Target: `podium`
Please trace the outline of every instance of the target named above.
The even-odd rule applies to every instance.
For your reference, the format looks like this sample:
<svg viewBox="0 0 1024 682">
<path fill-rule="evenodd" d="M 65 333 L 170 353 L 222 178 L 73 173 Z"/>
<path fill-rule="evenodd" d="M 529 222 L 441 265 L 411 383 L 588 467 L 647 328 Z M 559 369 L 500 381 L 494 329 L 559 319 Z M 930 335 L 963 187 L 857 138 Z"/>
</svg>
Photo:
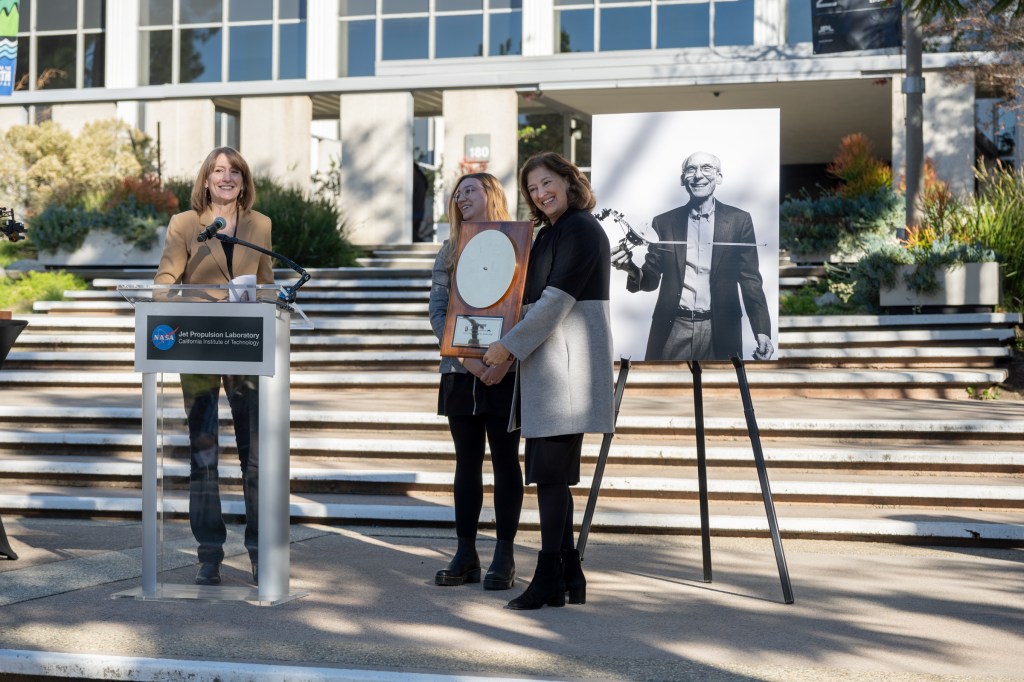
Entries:
<svg viewBox="0 0 1024 682">
<path fill-rule="evenodd" d="M 246 602 L 263 606 L 277 605 L 306 595 L 290 591 L 290 466 L 290 329 L 312 329 L 313 325 L 297 306 L 284 302 L 280 287 L 273 285 L 125 285 L 117 288 L 135 309 L 135 370 L 142 373 L 142 586 L 112 596 L 157 601 L 185 600 Z M 165 475 L 172 479 L 191 469 L 166 454 L 189 440 L 180 433 L 184 418 L 182 392 L 174 390 L 164 399 L 164 387 L 175 383 L 173 375 L 217 375 L 218 389 L 221 375 L 258 376 L 258 429 L 253 429 L 250 452 L 258 452 L 258 585 L 192 585 L 197 542 L 172 519 L 188 513 L 190 500 L 166 494 Z M 228 499 L 223 506 L 232 516 L 245 509 L 239 501 Z M 227 457 L 220 457 L 218 469 L 231 478 L 232 469 Z"/>
</svg>

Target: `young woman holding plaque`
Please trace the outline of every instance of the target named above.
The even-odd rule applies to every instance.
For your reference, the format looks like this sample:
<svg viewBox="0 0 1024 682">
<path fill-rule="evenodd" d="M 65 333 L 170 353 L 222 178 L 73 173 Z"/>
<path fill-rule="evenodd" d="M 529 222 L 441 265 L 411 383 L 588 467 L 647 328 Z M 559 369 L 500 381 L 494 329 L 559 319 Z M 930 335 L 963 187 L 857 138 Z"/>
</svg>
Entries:
<svg viewBox="0 0 1024 682">
<path fill-rule="evenodd" d="M 483 497 L 482 466 L 485 453 L 485 441 L 489 445 L 494 477 L 494 502 L 497 541 L 492 562 L 483 579 L 484 590 L 511 589 L 515 576 L 513 549 L 523 498 L 523 481 L 519 458 L 519 431 L 507 431 L 514 387 L 514 373 L 511 360 L 487 368 L 478 358 L 445 358 L 441 359 L 438 413 L 447 417 L 455 448 L 456 459 L 454 488 L 457 550 L 448 565 L 436 573 L 435 584 L 449 586 L 480 582 L 481 566 L 475 544 Z M 449 203 L 450 237 L 439 250 L 433 269 L 429 309 L 431 326 L 439 341 L 443 336 L 460 231 L 463 221 L 509 221 L 506 196 L 498 179 L 487 173 L 470 173 L 459 178 Z"/>
<path fill-rule="evenodd" d="M 198 172 L 191 194 L 191 209 L 173 216 L 167 229 L 166 244 L 153 283 L 223 285 L 242 275 L 254 275 L 258 284 L 274 283 L 270 257 L 248 248 L 225 243 L 210 237 L 215 221 L 220 218 L 224 222 L 218 233 L 233 236 L 267 249 L 271 249 L 271 219 L 251 209 L 255 199 L 254 182 L 248 165 L 238 151 L 228 147 L 219 147 L 209 153 Z M 197 541 L 200 566 L 195 582 L 200 585 L 220 585 L 226 528 L 221 513 L 218 470 L 219 453 L 218 408 L 220 388 L 223 383 L 231 410 L 242 475 L 246 524 L 244 542 L 250 557 L 254 583 L 258 578 L 258 443 L 254 443 L 258 433 L 258 376 L 180 375 L 189 430 L 191 468 L 189 510 L 190 526 Z M 198 239 L 205 231 L 206 239 Z"/>
<path fill-rule="evenodd" d="M 576 166 L 554 152 L 531 156 L 520 170 L 520 187 L 535 225 L 541 228 L 534 238 L 526 277 L 522 319 L 498 341 L 491 344 L 482 361 L 487 365 L 499 365 L 512 357 L 519 360 L 519 397 L 525 449 L 526 484 L 536 483 L 541 531 L 541 548 L 534 577 L 526 591 L 507 605 L 513 609 L 536 609 L 545 605 L 564 606 L 568 591 L 570 603 L 586 603 L 586 582 L 573 538 L 573 502 L 569 487 L 579 482 L 581 450 L 584 432 L 607 433 L 614 429 L 612 340 L 609 311 L 610 244 L 602 228 L 590 212 L 596 203 L 588 180 Z"/>
</svg>

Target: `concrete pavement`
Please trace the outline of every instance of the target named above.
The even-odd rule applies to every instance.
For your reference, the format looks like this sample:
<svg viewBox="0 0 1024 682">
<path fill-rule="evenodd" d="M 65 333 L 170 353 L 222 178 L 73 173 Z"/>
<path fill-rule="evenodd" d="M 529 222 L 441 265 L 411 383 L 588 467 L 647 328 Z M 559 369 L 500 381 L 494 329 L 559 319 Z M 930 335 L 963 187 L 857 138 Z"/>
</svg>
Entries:
<svg viewBox="0 0 1024 682">
<path fill-rule="evenodd" d="M 785 606 L 769 539 L 712 538 L 714 582 L 703 583 L 699 537 L 592 534 L 587 547 L 588 602 L 584 605 L 517 613 L 501 607 L 527 585 L 539 540 L 535 533 L 519 533 L 517 555 L 521 576 L 514 591 L 489 593 L 476 586 L 443 588 L 432 585 L 433 573 L 445 564 L 455 546 L 451 529 L 292 526 L 292 590 L 309 596 L 275 607 L 209 602 L 143 602 L 110 596 L 140 585 L 141 526 L 135 521 L 110 519 L 57 519 L 5 516 L 4 523 L 21 560 L 0 562 L 0 680 L 30 675 L 145 680 L 467 680 L 470 676 L 570 680 L 1014 680 L 1024 676 L 1024 549 L 909 546 L 783 539 L 796 602 Z M 190 582 L 196 570 L 185 524 L 167 527 L 168 570 L 160 580 Z M 236 527 L 232 527 L 224 584 L 244 585 L 248 567 Z M 494 542 L 489 535 L 479 538 L 482 560 L 487 561 Z"/>
</svg>

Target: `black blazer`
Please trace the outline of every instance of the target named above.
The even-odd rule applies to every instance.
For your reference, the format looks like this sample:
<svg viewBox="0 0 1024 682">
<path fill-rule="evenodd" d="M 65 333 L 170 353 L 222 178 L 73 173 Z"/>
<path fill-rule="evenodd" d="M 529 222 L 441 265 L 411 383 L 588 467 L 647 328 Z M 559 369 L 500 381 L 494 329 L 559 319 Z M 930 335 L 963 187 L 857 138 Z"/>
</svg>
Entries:
<svg viewBox="0 0 1024 682">
<path fill-rule="evenodd" d="M 771 322 L 761 276 L 756 246 L 713 246 L 710 276 L 711 288 L 712 342 L 714 358 L 664 358 L 664 348 L 678 308 L 685 271 L 686 245 L 650 246 L 639 282 L 630 277 L 626 287 L 632 292 L 660 289 L 652 320 L 646 355 L 647 361 L 702 359 L 727 360 L 734 356 L 742 357 L 743 347 L 741 323 L 742 316 L 741 297 L 754 335 L 771 335 Z M 716 201 L 715 209 L 714 242 L 756 244 L 751 217 L 748 212 Z M 686 241 L 690 207 L 682 206 L 654 217 L 652 226 L 661 241 Z"/>
</svg>

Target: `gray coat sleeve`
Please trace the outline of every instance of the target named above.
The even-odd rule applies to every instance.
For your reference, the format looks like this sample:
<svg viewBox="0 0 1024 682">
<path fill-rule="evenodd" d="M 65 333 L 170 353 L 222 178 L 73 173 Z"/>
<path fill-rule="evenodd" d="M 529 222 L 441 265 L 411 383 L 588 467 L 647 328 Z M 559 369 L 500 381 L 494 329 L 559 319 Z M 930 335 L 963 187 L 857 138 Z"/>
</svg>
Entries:
<svg viewBox="0 0 1024 682">
<path fill-rule="evenodd" d="M 446 255 L 449 247 L 449 242 L 445 240 L 435 259 L 432 272 L 432 282 L 428 307 L 430 323 L 434 334 L 440 342 L 443 336 L 450 293 L 450 276 L 445 266 Z"/>
<path fill-rule="evenodd" d="M 555 287 L 548 286 L 543 291 L 539 300 L 530 306 L 520 321 L 501 339 L 501 343 L 519 360 L 523 360 L 535 351 L 553 332 L 572 309 L 577 301 L 573 296 Z"/>
</svg>

